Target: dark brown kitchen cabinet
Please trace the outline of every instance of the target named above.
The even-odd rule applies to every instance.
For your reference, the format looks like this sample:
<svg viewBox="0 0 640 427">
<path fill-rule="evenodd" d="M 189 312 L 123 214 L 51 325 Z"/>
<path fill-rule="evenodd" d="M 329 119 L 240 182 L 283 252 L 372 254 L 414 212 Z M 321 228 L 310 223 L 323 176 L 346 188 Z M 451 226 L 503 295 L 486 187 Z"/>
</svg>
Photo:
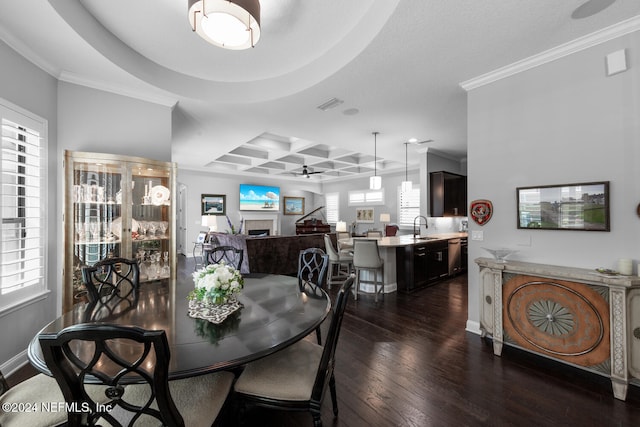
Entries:
<svg viewBox="0 0 640 427">
<path fill-rule="evenodd" d="M 423 287 L 427 285 L 427 243 L 419 245 L 409 245 L 396 248 L 396 272 L 399 290 L 410 291 Z"/>
<path fill-rule="evenodd" d="M 448 240 L 437 240 L 419 244 L 396 247 L 396 276 L 399 290 L 408 292 L 437 283 L 444 278 L 448 277 Z"/>
<path fill-rule="evenodd" d="M 467 181 L 466 176 L 443 171 L 430 173 L 430 215 L 434 217 L 453 216 L 467 216 Z"/>
<path fill-rule="evenodd" d="M 429 242 L 427 246 L 426 259 L 427 270 L 426 279 L 429 284 L 436 282 L 444 278 L 448 277 L 449 273 L 448 258 L 448 253 L 449 249 L 447 240 L 437 240 L 439 241 Z"/>
</svg>

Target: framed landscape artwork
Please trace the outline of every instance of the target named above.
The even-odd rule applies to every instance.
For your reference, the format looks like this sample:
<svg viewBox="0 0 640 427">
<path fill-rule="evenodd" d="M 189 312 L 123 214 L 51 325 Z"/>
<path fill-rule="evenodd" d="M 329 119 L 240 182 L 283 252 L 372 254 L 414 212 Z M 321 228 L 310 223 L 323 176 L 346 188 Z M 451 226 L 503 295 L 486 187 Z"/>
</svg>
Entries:
<svg viewBox="0 0 640 427">
<path fill-rule="evenodd" d="M 226 215 L 226 195 L 202 194 L 201 199 L 201 216 L 210 215 Z"/>
<path fill-rule="evenodd" d="M 280 209 L 280 187 L 248 184 L 240 184 L 239 189 L 239 211 L 273 211 L 278 212 Z"/>
<path fill-rule="evenodd" d="M 530 187 L 520 187 L 516 189 L 518 220 L 517 227 L 523 229 L 606 231 L 610 231 L 609 192 L 609 181 L 596 182 Z"/>
<path fill-rule="evenodd" d="M 302 197 L 290 197 L 284 196 L 284 215 L 303 215 L 305 206 L 305 199 Z"/>
<path fill-rule="evenodd" d="M 372 208 L 360 208 L 356 209 L 356 222 L 361 223 L 373 223 L 374 221 L 374 209 Z"/>
</svg>

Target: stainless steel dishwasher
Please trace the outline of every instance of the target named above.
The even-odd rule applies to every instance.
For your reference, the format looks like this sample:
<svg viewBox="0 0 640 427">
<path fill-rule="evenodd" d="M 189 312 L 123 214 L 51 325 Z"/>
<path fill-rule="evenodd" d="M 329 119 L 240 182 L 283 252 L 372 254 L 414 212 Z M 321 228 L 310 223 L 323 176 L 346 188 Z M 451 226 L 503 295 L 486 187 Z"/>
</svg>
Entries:
<svg viewBox="0 0 640 427">
<path fill-rule="evenodd" d="M 449 276 L 452 276 L 458 274 L 462 271 L 462 264 L 461 241 L 458 237 L 454 239 L 449 239 L 448 244 L 448 258 Z"/>
</svg>

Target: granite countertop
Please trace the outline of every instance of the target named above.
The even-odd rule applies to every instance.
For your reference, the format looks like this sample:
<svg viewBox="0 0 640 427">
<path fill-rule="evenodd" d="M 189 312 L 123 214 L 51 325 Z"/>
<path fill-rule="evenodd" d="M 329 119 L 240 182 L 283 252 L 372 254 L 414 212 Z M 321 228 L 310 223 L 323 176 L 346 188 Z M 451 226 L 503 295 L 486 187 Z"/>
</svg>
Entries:
<svg viewBox="0 0 640 427">
<path fill-rule="evenodd" d="M 468 233 L 465 232 L 461 233 L 450 233 L 432 234 L 422 235 L 415 238 L 411 235 L 403 235 L 391 237 L 385 237 L 378 239 L 379 247 L 396 247 L 407 246 L 426 243 L 453 239 L 458 238 L 467 237 Z"/>
</svg>

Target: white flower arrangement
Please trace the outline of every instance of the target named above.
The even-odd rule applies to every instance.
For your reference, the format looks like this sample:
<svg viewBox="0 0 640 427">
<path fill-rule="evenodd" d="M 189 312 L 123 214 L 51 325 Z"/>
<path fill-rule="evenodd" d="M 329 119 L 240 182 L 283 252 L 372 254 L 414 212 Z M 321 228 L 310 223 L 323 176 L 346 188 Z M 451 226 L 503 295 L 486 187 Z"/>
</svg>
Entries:
<svg viewBox="0 0 640 427">
<path fill-rule="evenodd" d="M 244 282 L 243 278 L 238 270 L 223 261 L 217 264 L 210 264 L 199 270 L 193 273 L 193 277 L 195 289 L 190 292 L 188 296 L 189 300 L 201 302 L 205 303 L 220 304 L 226 303 L 229 299 L 242 290 Z"/>
</svg>

